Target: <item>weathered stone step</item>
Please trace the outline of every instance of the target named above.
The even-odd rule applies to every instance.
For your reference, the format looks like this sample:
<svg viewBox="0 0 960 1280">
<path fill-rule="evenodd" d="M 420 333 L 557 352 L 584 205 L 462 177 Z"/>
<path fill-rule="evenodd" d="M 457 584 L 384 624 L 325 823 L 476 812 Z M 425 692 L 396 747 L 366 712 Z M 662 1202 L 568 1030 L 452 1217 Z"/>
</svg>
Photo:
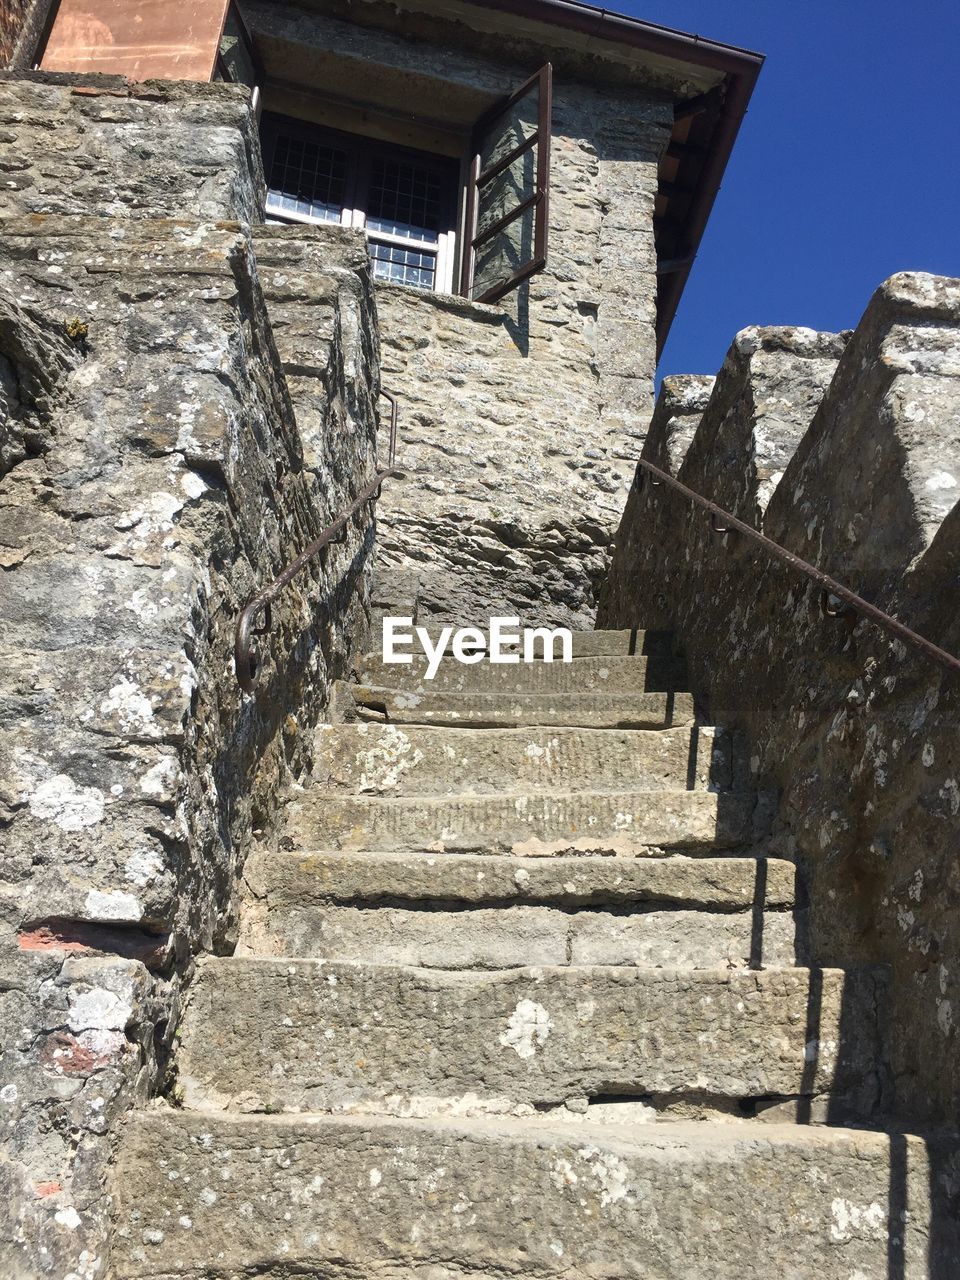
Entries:
<svg viewBox="0 0 960 1280">
<path fill-rule="evenodd" d="M 647 691 L 667 691 L 685 687 L 684 664 L 669 655 L 641 656 L 584 657 L 567 663 L 558 661 L 509 664 L 493 664 L 486 660 L 473 664 L 464 664 L 452 658 L 445 658 L 440 662 L 432 679 L 427 678 L 428 667 L 425 658 L 416 658 L 409 664 L 384 663 L 379 656 L 367 656 L 358 666 L 358 680 L 361 685 L 426 693 L 470 693 L 530 694 L 585 693 L 617 694 Z"/>
<path fill-rule="evenodd" d="M 566 907 L 629 907 L 643 904 L 733 911 L 758 906 L 786 909 L 796 906 L 796 866 L 784 860 L 740 857 L 692 858 L 680 855 L 660 859 L 447 855 L 417 853 L 325 852 L 276 853 L 261 847 L 252 852 L 243 872 L 254 896 L 272 911 L 302 906 L 382 901 L 405 904 L 428 901 L 487 906 L 508 905 L 518 902 L 562 905 Z"/>
<path fill-rule="evenodd" d="M 797 923 L 789 912 L 721 913 L 694 910 L 648 911 L 623 915 L 585 910 L 572 913 L 549 907 L 524 906 L 470 909 L 416 909 L 389 907 L 329 906 L 265 920 L 247 934 L 241 954 L 297 956 L 450 969 L 505 969 L 528 965 L 595 965 L 685 968 L 745 968 L 752 963 L 781 966 L 794 965 L 798 947 Z"/>
<path fill-rule="evenodd" d="M 132 1280 L 228 1280 L 254 1273 L 263 1280 L 300 1276 L 339 1280 L 479 1280 L 508 1273 L 527 1280 L 598 1276 L 642 1280 L 881 1280 L 894 1256 L 902 1280 L 947 1280 L 959 1253 L 956 1181 L 947 1176 L 956 1145 L 947 1141 L 826 1127 L 697 1123 L 619 1127 L 549 1125 L 519 1120 L 396 1120 L 373 1117 L 227 1116 L 159 1111 L 136 1114 L 128 1123 L 111 1187 L 118 1209 L 112 1259 L 118 1276 Z"/>
<path fill-rule="evenodd" d="M 571 1097 L 659 1095 L 742 1099 L 772 1096 L 842 1094 L 847 1106 L 868 1115 L 878 1100 L 880 1059 L 877 1012 L 885 977 L 879 970 L 684 971 L 601 967 L 537 968 L 481 973 L 304 960 L 211 958 L 200 964 L 182 1026 L 178 1079 L 189 1107 L 334 1111 L 374 1104 L 385 1109 L 431 1099 L 460 1099 L 477 1107 L 558 1104 Z"/>
<path fill-rule="evenodd" d="M 417 692 L 354 684 L 341 684 L 337 692 L 344 705 L 360 718 L 379 718 L 393 723 L 477 727 L 564 726 L 569 727 L 659 729 L 692 723 L 694 718 L 693 698 L 687 693 L 638 692 L 627 694 L 576 693 L 536 694 Z"/>
<path fill-rule="evenodd" d="M 790 863 L 745 859 L 527 859 L 494 857 L 324 853 L 293 855 L 258 851 L 249 858 L 244 876 L 253 893 L 244 910 L 238 954 L 308 957 L 454 969 L 579 964 L 709 967 L 794 964 L 798 926 L 793 914 L 795 869 Z"/>
<path fill-rule="evenodd" d="M 759 836 L 766 811 L 755 794 L 678 791 L 602 793 L 598 792 L 436 797 L 417 796 L 396 798 L 333 796 L 309 790 L 287 809 L 286 844 L 302 848 L 530 853 L 591 852 L 637 854 L 650 850 L 682 849 L 708 851 L 738 846 Z"/>
<path fill-rule="evenodd" d="M 733 783 L 733 736 L 721 729 L 697 726 L 658 730 L 522 729 L 453 729 L 371 724 L 322 725 L 315 738 L 314 781 L 355 792 L 390 795 L 489 794 L 530 790 L 650 789 L 728 789 Z"/>
</svg>

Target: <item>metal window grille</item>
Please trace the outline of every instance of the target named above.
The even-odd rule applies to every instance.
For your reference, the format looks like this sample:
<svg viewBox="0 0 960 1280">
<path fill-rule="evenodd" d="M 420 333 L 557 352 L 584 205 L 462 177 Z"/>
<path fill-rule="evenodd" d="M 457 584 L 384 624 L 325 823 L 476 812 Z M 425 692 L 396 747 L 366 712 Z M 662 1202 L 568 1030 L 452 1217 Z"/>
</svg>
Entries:
<svg viewBox="0 0 960 1280">
<path fill-rule="evenodd" d="M 422 252 L 371 241 L 370 252 L 374 278 L 396 283 L 431 290 L 436 286 L 437 253 Z"/>
<path fill-rule="evenodd" d="M 339 222 L 345 202 L 348 158 L 346 153 L 329 146 L 320 145 L 300 137 L 279 134 L 276 139 L 269 173 L 267 207 L 273 213 L 294 213 L 323 222 Z"/>
<path fill-rule="evenodd" d="M 430 168 L 412 163 L 391 161 L 385 158 L 376 158 L 372 164 L 367 213 L 367 225 L 369 229 L 422 240 L 437 240 L 440 231 L 441 209 L 441 188 L 438 174 Z"/>
</svg>

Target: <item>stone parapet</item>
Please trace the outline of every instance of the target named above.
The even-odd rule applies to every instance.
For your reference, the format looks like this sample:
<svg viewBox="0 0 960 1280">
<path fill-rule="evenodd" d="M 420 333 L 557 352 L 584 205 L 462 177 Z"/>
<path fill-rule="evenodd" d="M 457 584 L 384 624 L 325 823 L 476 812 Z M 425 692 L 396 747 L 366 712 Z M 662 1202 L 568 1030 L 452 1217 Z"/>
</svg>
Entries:
<svg viewBox="0 0 960 1280">
<path fill-rule="evenodd" d="M 698 697 L 712 719 L 742 730 L 756 745 L 751 765 L 756 780 L 782 791 L 775 847 L 799 862 L 810 883 L 812 947 L 817 963 L 842 965 L 881 961 L 893 971 L 889 1042 L 900 1110 L 906 1115 L 955 1124 L 960 1108 L 956 1055 L 959 959 L 955 925 L 955 853 L 960 827 L 960 761 L 956 734 L 960 697 L 956 676 L 864 620 L 827 620 L 820 611 L 820 591 L 742 537 L 712 533 L 707 515 L 661 485 L 632 491 L 600 605 L 600 625 L 676 627 Z M 850 340 L 801 330 L 747 330 L 737 338 L 678 470 L 679 478 L 952 653 L 960 652 L 955 592 L 960 553 L 959 281 L 903 273 L 881 285 Z M 664 457 L 663 428 L 646 445 L 648 457 Z"/>
<path fill-rule="evenodd" d="M 0 134 L 3 140 L 3 157 L 0 161 L 0 217 L 48 214 L 142 219 L 186 215 L 202 219 L 262 220 L 264 193 L 257 132 L 247 89 L 235 85 L 170 81 L 130 82 L 118 76 L 40 72 L 28 73 L 0 72 Z"/>
</svg>

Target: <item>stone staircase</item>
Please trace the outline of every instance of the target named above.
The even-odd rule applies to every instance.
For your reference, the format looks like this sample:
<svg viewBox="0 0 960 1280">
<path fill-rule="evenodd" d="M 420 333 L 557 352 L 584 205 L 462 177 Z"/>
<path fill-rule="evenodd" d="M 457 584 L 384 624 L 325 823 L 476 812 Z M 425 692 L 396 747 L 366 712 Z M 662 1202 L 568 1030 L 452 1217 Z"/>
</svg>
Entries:
<svg viewBox="0 0 960 1280">
<path fill-rule="evenodd" d="M 771 798 L 754 793 L 738 742 L 727 732 L 698 723 L 665 638 L 626 631 L 578 635 L 572 664 L 463 665 L 447 659 L 429 685 L 420 666 L 388 667 L 369 656 L 340 698 L 345 721 L 318 730 L 315 772 L 291 800 L 279 848 L 257 850 L 246 867 L 248 893 L 236 955 L 201 962 L 180 1033 L 178 1107 L 164 1103 L 131 1118 L 116 1167 L 114 1267 L 117 1277 L 479 1280 L 483 1277 L 642 1277 L 656 1280 L 881 1279 L 894 1252 L 900 1277 L 926 1276 L 926 1234 L 931 1213 L 924 1144 L 904 1136 L 910 1214 L 896 1207 L 890 1138 L 876 1124 L 886 1103 L 880 1025 L 884 972 L 804 968 L 804 910 L 793 866 L 766 853 Z"/>
</svg>

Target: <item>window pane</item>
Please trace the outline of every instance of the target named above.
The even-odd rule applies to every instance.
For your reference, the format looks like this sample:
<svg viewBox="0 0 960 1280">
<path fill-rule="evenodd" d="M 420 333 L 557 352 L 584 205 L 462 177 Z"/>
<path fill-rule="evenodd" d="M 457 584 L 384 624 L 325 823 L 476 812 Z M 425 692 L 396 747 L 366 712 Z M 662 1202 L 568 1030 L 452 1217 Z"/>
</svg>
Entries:
<svg viewBox="0 0 960 1280">
<path fill-rule="evenodd" d="M 371 175 L 366 224 L 369 230 L 437 243 L 441 229 L 442 208 L 440 176 L 433 170 L 404 160 L 397 161 L 375 156 L 371 163 Z"/>
<path fill-rule="evenodd" d="M 503 171 L 479 188 L 477 226 L 477 236 L 481 235 L 502 218 L 537 192 L 537 157 L 538 147 L 534 146 L 517 158 Z"/>
<path fill-rule="evenodd" d="M 434 289 L 436 269 L 436 259 L 435 255 L 378 243 L 371 239 L 370 244 L 371 263 L 374 278 L 400 284 L 426 289 Z"/>
<path fill-rule="evenodd" d="M 551 134 L 552 68 L 549 63 L 479 119 L 474 131 L 473 175 L 468 193 L 468 207 L 472 212 L 472 241 L 463 275 L 470 284 L 470 297 L 493 303 L 546 265 L 549 225 L 549 170 Z"/>
<path fill-rule="evenodd" d="M 344 205 L 347 176 L 347 153 L 331 146 L 318 144 L 296 136 L 279 134 L 276 139 L 268 182 L 267 209 L 278 213 L 291 212 L 328 222 L 338 222 Z"/>
</svg>

